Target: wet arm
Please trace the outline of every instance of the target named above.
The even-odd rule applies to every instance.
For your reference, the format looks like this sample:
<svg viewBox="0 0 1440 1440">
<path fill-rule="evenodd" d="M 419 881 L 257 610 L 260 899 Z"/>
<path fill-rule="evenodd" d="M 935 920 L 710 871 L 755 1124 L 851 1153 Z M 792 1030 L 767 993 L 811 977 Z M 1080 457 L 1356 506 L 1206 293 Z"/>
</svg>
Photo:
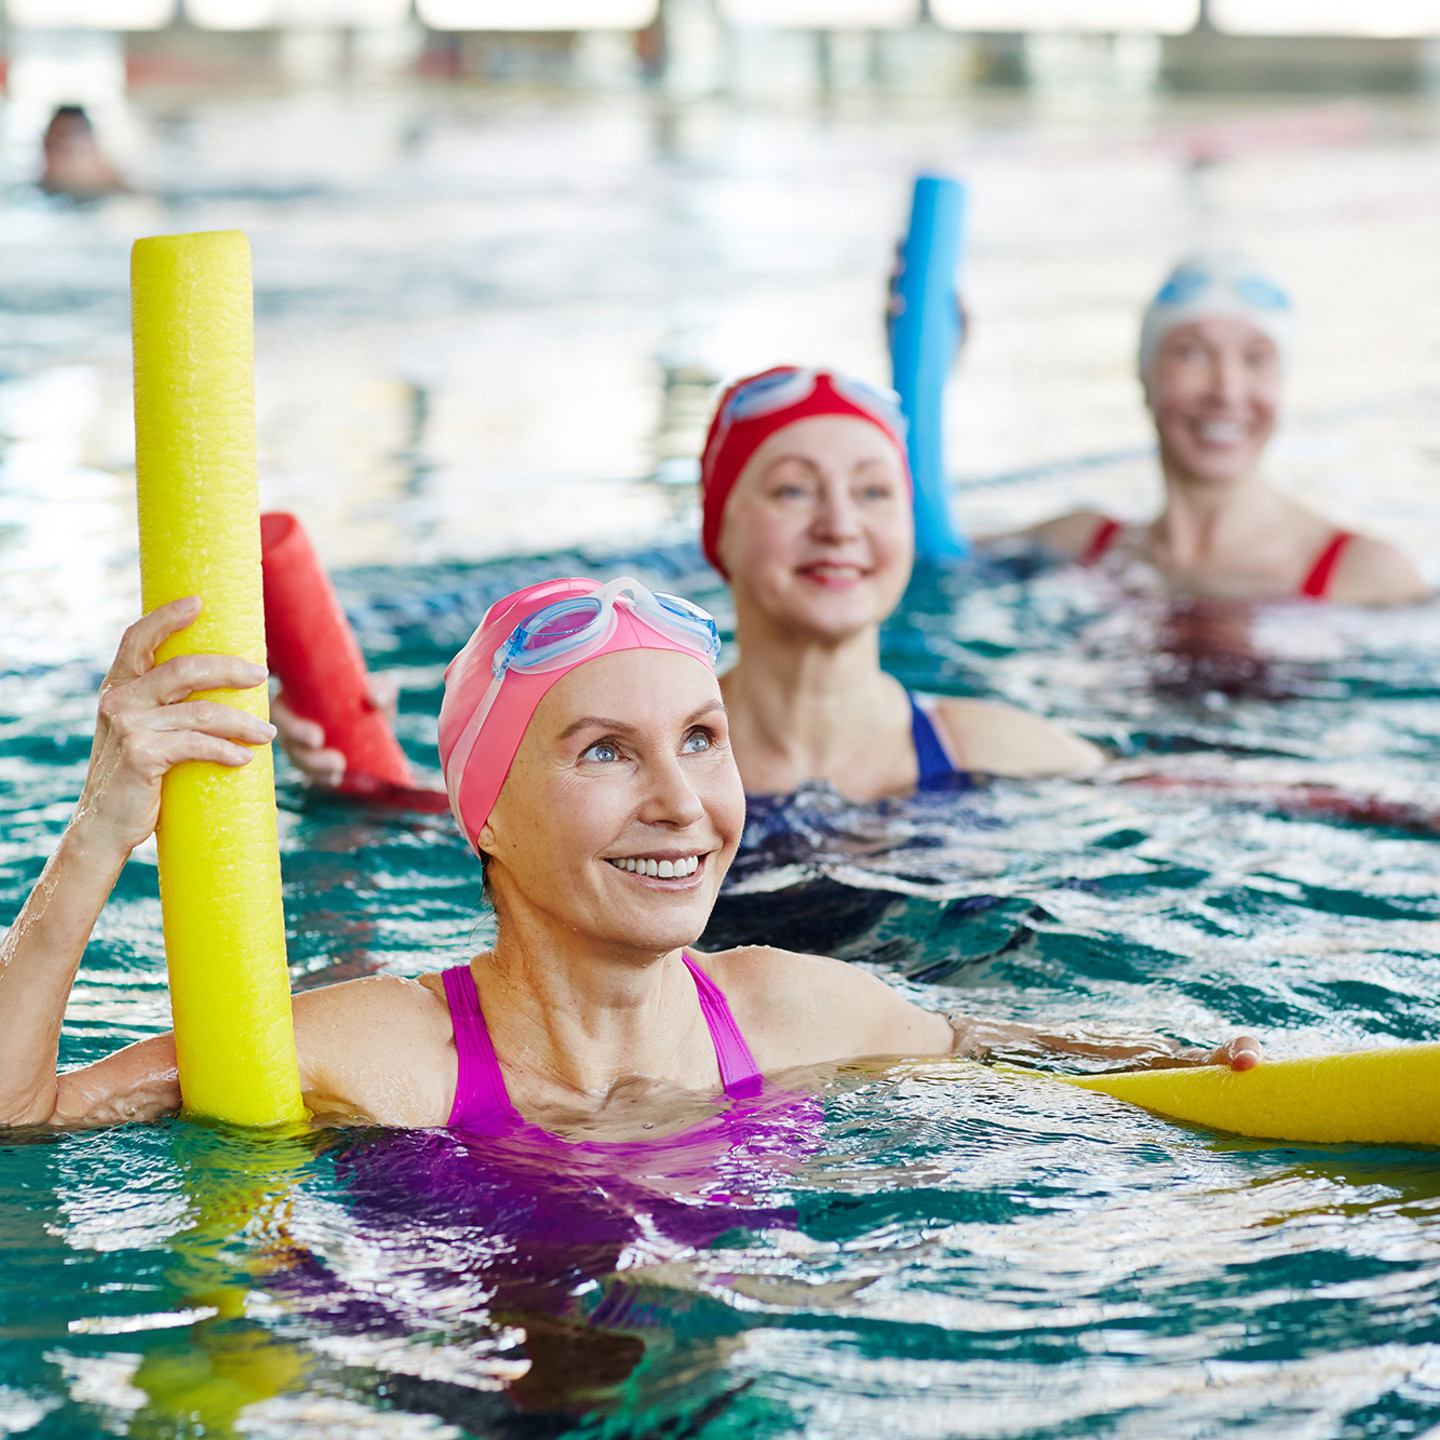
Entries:
<svg viewBox="0 0 1440 1440">
<path fill-rule="evenodd" d="M 1211 1052 L 1179 1045 L 1157 1034 L 1127 1034 L 1117 1031 L 1080 1027 L 1065 1031 L 1013 1022 L 995 1022 L 961 1014 L 948 1015 L 953 1034 L 953 1053 L 973 1059 L 1004 1059 L 1024 1064 L 1044 1062 L 1065 1056 L 1121 1062 L 1126 1068 L 1161 1068 L 1207 1064 L 1225 1064 L 1236 1070 L 1249 1069 L 1263 1060 L 1263 1048 L 1253 1036 L 1239 1035 Z"/>
<path fill-rule="evenodd" d="M 228 705 L 187 699 L 196 691 L 252 686 L 263 681 L 263 668 L 231 656 L 182 656 L 156 666 L 155 648 L 199 615 L 200 602 L 188 598 L 159 608 L 128 629 L 101 692 L 96 732 L 85 790 L 58 848 L 0 947 L 0 1125 L 90 1123 L 157 1112 L 179 1098 L 173 1080 L 173 1051 L 147 1041 L 73 1075 L 57 1077 L 58 1044 L 66 1003 L 91 931 L 130 852 L 155 829 L 162 777 L 174 763 L 201 759 L 231 766 L 247 764 L 254 744 L 265 743 L 274 732 L 265 722 Z"/>
<path fill-rule="evenodd" d="M 59 1097 L 56 1070 L 60 1032 L 66 1003 L 89 936 L 129 853 L 116 846 L 82 811 L 72 822 L 0 948 L 0 1121 L 2 1125 L 47 1124 L 55 1113 Z"/>
</svg>

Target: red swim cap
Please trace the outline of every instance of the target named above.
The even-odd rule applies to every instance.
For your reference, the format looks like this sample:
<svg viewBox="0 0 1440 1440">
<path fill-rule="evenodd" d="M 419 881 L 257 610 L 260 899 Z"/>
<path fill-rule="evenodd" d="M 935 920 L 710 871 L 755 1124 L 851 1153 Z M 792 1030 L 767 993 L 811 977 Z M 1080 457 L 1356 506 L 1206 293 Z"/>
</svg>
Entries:
<svg viewBox="0 0 1440 1440">
<path fill-rule="evenodd" d="M 711 422 L 701 460 L 702 513 L 702 546 L 707 560 L 728 579 L 717 549 L 725 508 L 735 483 L 754 452 L 771 435 L 800 419 L 828 415 L 853 416 L 875 425 L 896 446 L 908 484 L 910 479 L 903 418 L 893 397 L 836 372 L 781 366 L 735 381 L 723 394 Z"/>
</svg>

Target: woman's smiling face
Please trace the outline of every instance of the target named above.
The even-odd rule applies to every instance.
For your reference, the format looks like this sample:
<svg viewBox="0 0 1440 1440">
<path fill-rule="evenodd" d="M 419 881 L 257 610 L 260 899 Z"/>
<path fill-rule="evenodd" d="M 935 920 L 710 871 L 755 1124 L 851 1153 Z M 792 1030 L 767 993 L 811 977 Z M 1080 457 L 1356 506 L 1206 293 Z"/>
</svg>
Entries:
<svg viewBox="0 0 1440 1440">
<path fill-rule="evenodd" d="M 744 821 L 744 791 L 730 751 L 725 711 L 714 675 L 701 661 L 673 651 L 628 650 L 599 657 L 576 668 L 555 684 L 537 707 L 490 818 L 480 832 L 480 846 L 490 857 L 489 876 L 502 926 L 507 915 L 558 925 L 608 946 L 652 954 L 694 943 L 707 924 L 718 890 L 738 845 Z"/>
<path fill-rule="evenodd" d="M 1254 474 L 1276 424 L 1282 375 L 1280 354 L 1271 338 L 1244 319 L 1215 315 L 1177 327 L 1162 340 L 1151 363 L 1146 391 L 1167 472 L 1182 480 L 1203 483 L 1228 483 Z"/>
<path fill-rule="evenodd" d="M 891 440 L 876 426 L 856 417 L 827 415 L 801 419 L 769 436 L 750 457 L 726 505 L 718 546 L 738 602 L 748 601 L 777 623 L 838 640 L 885 619 L 897 605 L 911 574 L 914 540 L 912 505 L 903 462 Z"/>
</svg>

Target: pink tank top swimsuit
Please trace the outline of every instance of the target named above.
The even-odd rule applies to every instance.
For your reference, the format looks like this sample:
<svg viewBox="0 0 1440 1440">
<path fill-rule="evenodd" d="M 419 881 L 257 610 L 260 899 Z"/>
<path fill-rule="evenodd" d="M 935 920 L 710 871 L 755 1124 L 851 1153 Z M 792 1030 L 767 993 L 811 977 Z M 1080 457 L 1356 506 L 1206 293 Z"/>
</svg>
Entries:
<svg viewBox="0 0 1440 1440">
<path fill-rule="evenodd" d="M 442 972 L 458 1053 L 458 1073 L 454 1104 L 448 1122 L 448 1127 L 491 1133 L 526 1124 L 511 1102 L 498 1060 L 482 1011 L 469 965 L 461 965 Z M 701 1009 L 710 1032 L 725 1094 L 732 1098 L 754 1098 L 764 1090 L 763 1077 L 721 991 L 704 971 L 682 952 L 682 960 L 694 980 Z"/>
<path fill-rule="evenodd" d="M 1318 599 L 1325 598 L 1335 567 L 1348 543 L 1354 538 L 1353 532 L 1336 531 L 1319 554 L 1303 582 L 1298 593 L 1301 597 Z M 1081 566 L 1093 566 L 1108 552 L 1124 527 L 1122 523 L 1107 517 L 1097 529 L 1085 550 L 1077 559 Z"/>
</svg>

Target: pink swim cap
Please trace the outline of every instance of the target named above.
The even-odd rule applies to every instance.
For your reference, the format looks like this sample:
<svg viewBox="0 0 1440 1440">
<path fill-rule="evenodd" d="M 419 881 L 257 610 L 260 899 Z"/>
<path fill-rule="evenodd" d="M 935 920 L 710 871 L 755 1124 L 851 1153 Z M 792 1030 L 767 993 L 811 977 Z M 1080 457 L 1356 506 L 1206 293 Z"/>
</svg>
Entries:
<svg viewBox="0 0 1440 1440">
<path fill-rule="evenodd" d="M 637 581 L 625 576 L 606 585 L 584 578 L 562 578 L 526 587 L 493 604 L 466 645 L 447 668 L 439 722 L 438 747 L 452 812 L 470 844 L 479 852 L 478 836 L 493 809 L 534 712 L 549 689 L 566 674 L 600 655 L 635 649 L 673 651 L 692 656 L 713 671 L 719 641 L 709 614 L 675 596 L 655 595 Z M 542 613 L 549 619 L 540 625 L 533 624 Z M 593 598 L 593 608 L 577 603 Z"/>
<path fill-rule="evenodd" d="M 782 366 L 737 380 L 724 391 L 710 425 L 701 461 L 702 513 L 702 547 L 707 560 L 728 579 L 719 555 L 718 544 L 725 508 L 733 487 L 752 455 L 769 436 L 800 419 L 827 415 L 852 416 L 872 424 L 890 440 L 898 452 L 907 484 L 910 480 L 904 421 L 895 398 L 837 372 Z"/>
</svg>

